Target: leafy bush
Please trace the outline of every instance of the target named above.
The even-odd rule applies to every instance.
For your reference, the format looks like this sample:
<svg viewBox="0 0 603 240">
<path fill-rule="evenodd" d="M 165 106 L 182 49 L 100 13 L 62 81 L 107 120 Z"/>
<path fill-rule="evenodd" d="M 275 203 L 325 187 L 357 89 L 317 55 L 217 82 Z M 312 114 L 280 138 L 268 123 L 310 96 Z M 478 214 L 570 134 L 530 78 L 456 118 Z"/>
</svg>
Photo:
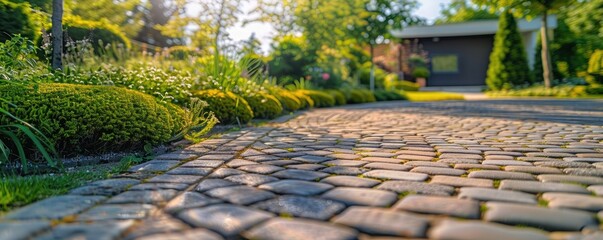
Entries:
<svg viewBox="0 0 603 240">
<path fill-rule="evenodd" d="M 323 92 L 327 93 L 332 96 L 335 100 L 335 105 L 345 105 L 346 103 L 346 98 L 343 92 L 342 92 L 338 90 L 330 89 L 331 90 L 326 90 Z"/>
<path fill-rule="evenodd" d="M 589 83 L 594 85 L 603 84 L 603 50 L 596 50 L 591 56 L 589 60 L 588 70 L 587 71 L 587 72 L 594 77 L 591 78 L 586 78 L 590 80 Z"/>
<path fill-rule="evenodd" d="M 330 107 L 335 106 L 335 99 L 330 95 L 324 92 L 313 90 L 298 90 L 298 92 L 300 92 L 305 95 L 311 98 L 314 103 L 313 107 Z"/>
<path fill-rule="evenodd" d="M 279 90 L 273 92 L 274 96 L 278 99 L 283 107 L 284 110 L 289 111 L 295 111 L 301 108 L 302 103 L 301 102 L 299 98 L 292 93 L 286 90 Z"/>
<path fill-rule="evenodd" d="M 414 69 L 412 73 L 412 76 L 416 78 L 426 78 L 430 76 L 430 74 L 429 69 L 428 69 L 425 67 L 418 67 Z"/>
<path fill-rule="evenodd" d="M 258 93 L 252 96 L 246 96 L 242 97 L 247 101 L 253 111 L 255 118 L 262 119 L 272 119 L 280 115 L 283 109 L 281 104 L 278 99 L 271 95 L 266 93 Z"/>
<path fill-rule="evenodd" d="M 36 25 L 29 4 L 25 2 L 21 3 L 15 3 L 5 0 L 0 0 L 0 43 L 10 39 L 14 35 L 18 34 L 26 38 L 34 40 L 38 37 L 40 29 Z"/>
<path fill-rule="evenodd" d="M 248 123 L 253 117 L 253 111 L 245 99 L 231 92 L 226 92 L 214 89 L 202 90 L 193 92 L 193 96 L 198 98 L 208 103 L 208 110 L 213 112 L 220 122 L 225 124 L 242 123 L 240 124 Z"/>
<path fill-rule="evenodd" d="M 464 100 L 464 96 L 461 94 L 445 92 L 403 92 L 404 96 L 410 101 L 437 101 L 458 100 Z"/>
<path fill-rule="evenodd" d="M 494 46 L 490 57 L 490 61 L 487 73 L 486 83 L 491 90 L 496 90 L 509 89 L 515 86 L 525 85 L 533 82 L 531 73 L 527 63 L 526 54 L 521 37 L 518 31 L 516 21 L 510 12 L 504 11 L 500 18 L 498 30 L 495 36 Z"/>
<path fill-rule="evenodd" d="M 179 60 L 186 60 L 190 57 L 197 57 L 200 55 L 200 51 L 197 49 L 192 47 L 186 46 L 173 46 L 169 48 L 168 48 L 167 52 L 171 58 L 173 58 Z"/>
<path fill-rule="evenodd" d="M 300 109 L 309 109 L 314 107 L 315 105 L 315 103 L 313 99 L 302 92 L 300 91 L 296 91 L 292 92 L 300 101 L 301 104 Z"/>
<path fill-rule="evenodd" d="M 396 91 L 390 90 L 375 90 L 374 95 L 377 101 L 385 101 L 398 100 L 402 100 L 406 99 L 404 95 L 401 94 Z"/>
<path fill-rule="evenodd" d="M 106 20 L 94 21 L 85 20 L 75 15 L 68 15 L 64 17 L 63 22 L 67 38 L 72 40 L 89 40 L 93 45 L 97 54 L 101 54 L 106 44 L 122 44 L 128 48 L 130 48 L 131 44 L 129 40 L 117 25 L 112 24 Z"/>
<path fill-rule="evenodd" d="M 420 86 L 416 83 L 404 80 L 400 81 L 397 81 L 393 83 L 391 88 L 387 88 L 387 89 L 391 89 L 407 91 L 418 91 L 420 88 Z"/>
<path fill-rule="evenodd" d="M 386 79 L 387 75 L 388 75 L 386 71 L 378 67 L 375 67 L 375 74 L 374 72 L 375 80 L 375 88 L 380 89 L 384 89 L 386 86 Z M 370 86 L 370 62 L 365 64 L 364 64 L 362 68 L 358 71 L 360 71 L 359 78 L 360 84 L 366 87 Z"/>
<path fill-rule="evenodd" d="M 375 96 L 371 91 L 364 89 L 351 89 L 349 92 L 348 98 L 346 99 L 348 103 L 360 103 L 375 102 L 376 100 Z"/>
<path fill-rule="evenodd" d="M 12 102 L 17 107 L 3 106 L 11 111 L 17 117 L 35 126 L 49 138 L 55 145 L 58 152 L 63 155 L 86 154 L 95 154 L 113 151 L 138 150 L 147 144 L 159 144 L 167 141 L 182 129 L 184 124 L 183 115 L 185 111 L 178 107 L 160 103 L 152 97 L 138 92 L 116 87 L 104 86 L 87 86 L 67 84 L 40 84 L 35 86 L 13 85 L 6 85 L 0 86 L 0 97 Z M 0 122 L 5 125 L 9 119 L 1 117 Z M 28 143 L 27 148 L 34 149 L 32 145 Z"/>
</svg>

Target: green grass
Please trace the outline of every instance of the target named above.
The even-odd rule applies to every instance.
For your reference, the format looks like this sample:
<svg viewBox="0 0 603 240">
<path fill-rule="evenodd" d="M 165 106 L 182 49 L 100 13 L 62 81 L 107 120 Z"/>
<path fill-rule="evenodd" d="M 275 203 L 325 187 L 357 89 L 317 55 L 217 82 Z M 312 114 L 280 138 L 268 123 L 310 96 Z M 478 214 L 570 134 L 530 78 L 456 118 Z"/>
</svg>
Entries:
<svg viewBox="0 0 603 240">
<path fill-rule="evenodd" d="M 104 172 L 98 172 L 82 170 L 72 172 L 57 174 L 36 175 L 28 176 L 4 176 L 0 178 L 0 213 L 8 211 L 15 208 L 21 207 L 33 202 L 57 195 L 65 194 L 72 189 L 81 186 L 90 181 L 101 179 L 107 176 Z"/>
<path fill-rule="evenodd" d="M 97 165 L 93 165 L 81 167 L 60 173 L 55 173 L 40 175 L 19 176 L 11 175 L 0 175 L 0 216 L 3 213 L 49 197 L 64 194 L 70 190 L 84 185 L 89 182 L 97 180 L 109 178 L 113 175 L 123 173 L 132 166 L 137 164 L 147 159 L 131 156 L 126 156 L 116 163 Z"/>
<path fill-rule="evenodd" d="M 405 92 L 406 97 L 410 101 L 435 101 L 456 100 L 464 100 L 464 99 L 463 95 L 455 93 L 443 92 Z"/>
</svg>

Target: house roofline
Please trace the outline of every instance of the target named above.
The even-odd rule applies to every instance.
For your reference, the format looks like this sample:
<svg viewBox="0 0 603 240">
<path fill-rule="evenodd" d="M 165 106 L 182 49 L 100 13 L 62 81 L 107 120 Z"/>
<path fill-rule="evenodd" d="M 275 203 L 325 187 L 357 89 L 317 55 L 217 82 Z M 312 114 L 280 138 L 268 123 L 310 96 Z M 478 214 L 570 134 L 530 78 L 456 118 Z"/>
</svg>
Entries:
<svg viewBox="0 0 603 240">
<path fill-rule="evenodd" d="M 472 21 L 457 23 L 452 23 L 436 25 L 420 26 L 410 26 L 403 29 L 396 29 L 389 31 L 395 38 L 417 38 L 440 37 L 470 36 L 481 35 L 488 35 L 495 34 L 498 28 L 498 20 L 475 20 L 477 21 Z M 525 19 L 520 19 L 517 23 L 519 31 L 520 33 L 538 31 L 541 26 L 541 17 L 535 17 L 529 21 Z M 548 15 L 548 26 L 551 30 L 557 27 L 557 20 L 556 15 Z"/>
</svg>

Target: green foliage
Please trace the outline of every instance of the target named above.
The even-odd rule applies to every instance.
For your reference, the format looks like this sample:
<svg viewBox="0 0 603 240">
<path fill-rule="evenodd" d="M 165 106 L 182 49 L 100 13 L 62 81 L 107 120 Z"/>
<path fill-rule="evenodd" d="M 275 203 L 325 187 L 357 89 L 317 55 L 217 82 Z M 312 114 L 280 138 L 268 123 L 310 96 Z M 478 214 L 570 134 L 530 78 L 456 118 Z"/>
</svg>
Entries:
<svg viewBox="0 0 603 240">
<path fill-rule="evenodd" d="M 334 97 L 333 97 L 327 93 L 321 91 L 313 90 L 299 90 L 297 91 L 309 97 L 313 100 L 314 104 L 313 106 L 316 107 L 330 107 L 335 106 L 335 101 Z"/>
<path fill-rule="evenodd" d="M 315 105 L 315 103 L 313 99 L 307 95 L 300 91 L 295 91 L 291 92 L 300 100 L 300 109 L 309 109 L 314 107 Z"/>
<path fill-rule="evenodd" d="M 589 82 L 594 85 L 601 84 L 603 84 L 603 50 L 596 50 L 592 55 L 589 60 L 589 63 L 587 72 L 591 75 L 593 76 L 592 80 Z"/>
<path fill-rule="evenodd" d="M 186 46 L 173 46 L 169 48 L 168 48 L 167 52 L 171 58 L 178 60 L 187 60 L 190 58 L 195 57 L 199 57 L 201 53 L 198 49 L 192 47 Z"/>
<path fill-rule="evenodd" d="M 273 49 L 268 62 L 269 76 L 274 76 L 280 79 L 284 78 L 295 79 L 303 78 L 305 75 L 305 68 L 315 63 L 315 59 L 308 55 L 304 38 L 291 36 L 284 36 L 273 44 Z"/>
<path fill-rule="evenodd" d="M 404 80 L 401 81 L 393 82 L 392 89 L 398 90 L 409 91 L 417 91 L 421 88 L 420 87 L 417 83 Z"/>
<path fill-rule="evenodd" d="M 283 107 L 280 102 L 277 98 L 269 94 L 265 93 L 258 93 L 251 96 L 244 96 L 244 98 L 252 109 L 254 114 L 254 118 L 261 119 L 271 119 L 275 118 L 280 115 L 283 110 Z"/>
<path fill-rule="evenodd" d="M 292 112 L 297 110 L 301 108 L 302 106 L 301 100 L 293 93 L 290 92 L 286 90 L 279 90 L 273 92 L 274 96 L 278 99 L 283 107 L 284 110 Z"/>
<path fill-rule="evenodd" d="M 9 81 L 24 81 L 28 80 L 37 81 L 38 72 L 45 72 L 45 69 L 42 68 L 35 59 L 35 54 L 37 49 L 33 43 L 33 42 L 19 35 L 15 35 L 11 39 L 4 42 L 0 42 L 0 80 Z"/>
<path fill-rule="evenodd" d="M 348 103 L 362 103 L 373 102 L 377 101 L 374 94 L 370 91 L 365 89 L 350 89 L 349 92 L 348 98 L 346 99 Z"/>
<path fill-rule="evenodd" d="M 195 86 L 196 89 L 218 89 L 227 92 L 233 92 L 241 95 L 248 94 L 252 91 L 256 92 L 260 86 L 259 82 L 263 82 L 259 73 L 262 63 L 260 60 L 253 58 L 242 58 L 237 61 L 235 61 L 225 56 L 216 56 L 215 55 L 199 59 L 203 68 Z"/>
<path fill-rule="evenodd" d="M 9 85 L 0 86 L 0 97 L 12 102 L 16 107 L 2 105 L 17 117 L 29 123 L 37 128 L 48 137 L 50 142 L 53 142 L 58 152 L 63 155 L 68 156 L 76 154 L 96 154 L 114 151 L 121 151 L 138 150 L 147 144 L 155 145 L 166 142 L 183 127 L 182 110 L 176 106 L 168 108 L 169 104 L 162 104 L 150 96 L 130 90 L 115 87 L 103 86 L 89 86 L 65 84 L 40 84 L 35 86 Z M 2 124 L 10 123 L 10 119 L 3 116 L 0 120 Z M 24 148 L 35 149 L 34 143 L 26 143 Z"/>
<path fill-rule="evenodd" d="M 69 68 L 63 72 L 57 72 L 45 75 L 46 81 L 54 82 L 80 84 L 93 85 L 111 85 L 124 87 L 144 93 L 152 95 L 163 101 L 183 105 L 187 103 L 192 95 L 190 91 L 194 82 L 189 74 L 178 71 L 166 71 L 156 67 L 148 65 L 140 65 L 131 69 L 115 66 L 100 67 L 95 70 L 72 70 Z"/>
<path fill-rule="evenodd" d="M 172 139 L 177 140 L 183 137 L 186 139 L 196 143 L 202 141 L 204 136 L 211 131 L 211 130 L 219 121 L 215 116 L 213 112 L 209 111 L 205 111 L 208 107 L 208 103 L 197 98 L 192 98 L 188 105 L 183 118 L 185 122 L 182 130 L 179 134 L 175 135 Z"/>
<path fill-rule="evenodd" d="M 441 9 L 440 13 L 441 17 L 437 18 L 434 24 L 454 23 L 464 22 L 474 20 L 478 20 L 497 19 L 498 15 L 489 11 L 489 10 L 482 6 L 481 7 L 470 3 L 470 1 L 466 0 L 453 0 L 450 4 L 445 7 Z"/>
<path fill-rule="evenodd" d="M 579 86 L 561 85 L 552 87 L 547 89 L 542 85 L 535 85 L 530 87 L 519 89 L 511 89 L 498 91 L 488 92 L 487 94 L 490 96 L 507 96 L 530 97 L 534 96 L 543 97 L 577 97 L 589 95 L 587 86 Z"/>
<path fill-rule="evenodd" d="M 378 89 L 385 89 L 387 84 L 386 77 L 387 79 L 388 73 L 384 70 L 380 68 L 376 67 L 375 68 L 375 74 L 374 72 L 375 80 L 375 88 Z M 370 62 L 365 64 L 364 64 L 362 68 L 360 69 L 359 80 L 360 84 L 366 87 L 369 87 L 370 81 Z"/>
<path fill-rule="evenodd" d="M 413 77 L 418 78 L 426 78 L 430 76 L 430 74 L 429 69 L 428 69 L 425 67 L 418 67 L 414 69 L 412 73 Z"/>
<path fill-rule="evenodd" d="M 39 26 L 35 23 L 32 11 L 31 11 L 29 3 L 25 2 L 21 3 L 16 3 L 6 0 L 0 0 L 0 42 L 4 42 L 10 39 L 14 35 L 20 35 L 26 38 L 35 40 L 39 35 Z"/>
<path fill-rule="evenodd" d="M 486 83 L 491 90 L 509 89 L 515 86 L 520 86 L 532 83 L 532 76 L 527 62 L 526 55 L 520 35 L 518 31 L 516 21 L 509 11 L 504 11 L 500 18 L 498 30 L 495 36 L 494 46 L 490 58 L 490 62 L 487 74 Z"/>
<path fill-rule="evenodd" d="M 215 89 L 208 90 L 202 90 L 193 92 L 193 96 L 208 103 L 208 110 L 214 113 L 217 119 L 224 124 L 233 124 L 237 123 L 244 124 L 249 122 L 253 118 L 254 114 L 251 108 L 245 99 L 231 92 L 226 92 Z"/>
<path fill-rule="evenodd" d="M 105 20 L 95 21 L 89 21 L 73 15 L 68 15 L 63 20 L 66 38 L 63 41 L 73 40 L 71 41 L 87 40 L 92 43 L 96 54 L 101 54 L 106 44 L 121 44 L 130 49 L 131 44 L 129 40 L 117 25 L 112 24 Z"/>
<path fill-rule="evenodd" d="M 405 96 L 401 94 L 397 91 L 391 90 L 375 90 L 374 95 L 377 101 L 382 101 L 401 100 L 405 100 L 406 98 Z"/>
<path fill-rule="evenodd" d="M 330 90 L 326 90 L 323 92 L 330 94 L 335 100 L 335 105 L 345 105 L 346 103 L 346 97 L 344 93 L 338 90 L 332 89 L 328 89 Z"/>
</svg>

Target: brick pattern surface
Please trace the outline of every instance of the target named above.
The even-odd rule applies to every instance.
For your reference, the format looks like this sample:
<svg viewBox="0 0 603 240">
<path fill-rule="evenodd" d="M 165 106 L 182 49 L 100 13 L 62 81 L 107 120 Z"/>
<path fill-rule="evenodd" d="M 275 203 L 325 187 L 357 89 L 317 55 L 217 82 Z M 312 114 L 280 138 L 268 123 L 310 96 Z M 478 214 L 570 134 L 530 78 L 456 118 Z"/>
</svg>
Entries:
<svg viewBox="0 0 603 240">
<path fill-rule="evenodd" d="M 287 121 L 231 132 L 175 152 L 157 156 L 154 160 L 132 167 L 129 172 L 108 180 L 101 180 L 73 190 L 67 195 L 50 198 L 0 216 L 0 239 L 11 239 L 223 239 L 369 239 L 385 237 L 449 239 L 602 239 L 601 220 L 603 216 L 603 101 L 537 100 L 496 100 L 498 101 L 418 103 L 398 102 L 368 104 L 307 111 Z"/>
</svg>

